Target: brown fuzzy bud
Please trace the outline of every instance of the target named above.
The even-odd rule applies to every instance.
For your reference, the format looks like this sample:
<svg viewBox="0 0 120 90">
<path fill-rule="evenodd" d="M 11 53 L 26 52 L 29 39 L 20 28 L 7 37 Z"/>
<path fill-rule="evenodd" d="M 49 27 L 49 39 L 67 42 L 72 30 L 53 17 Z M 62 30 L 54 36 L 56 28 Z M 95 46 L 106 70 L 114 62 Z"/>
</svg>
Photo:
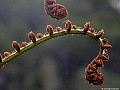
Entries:
<svg viewBox="0 0 120 90">
<path fill-rule="evenodd" d="M 92 69 L 86 71 L 87 74 L 92 74 L 96 72 L 96 70 L 90 70 Z"/>
<path fill-rule="evenodd" d="M 86 72 L 86 76 L 85 77 L 88 82 L 89 80 L 89 83 L 95 85 L 99 85 L 103 84 L 104 77 L 97 69 L 96 67 L 96 71 L 91 69 L 91 67 L 88 68 L 87 66 Z M 90 64 L 90 66 L 94 65 L 92 64 L 94 63 Z"/>
<path fill-rule="evenodd" d="M 43 0 L 47 3 L 45 4 L 51 5 L 55 3 L 57 1 L 55 0 Z"/>
<path fill-rule="evenodd" d="M 62 31 L 62 28 L 60 27 L 56 27 L 56 31 L 58 32 Z"/>
<path fill-rule="evenodd" d="M 89 28 L 89 31 L 93 33 L 95 32 L 94 28 Z"/>
<path fill-rule="evenodd" d="M 104 56 L 103 61 L 108 61 L 109 59 L 109 54 L 103 54 Z"/>
<path fill-rule="evenodd" d="M 7 57 L 12 54 L 9 52 L 4 52 L 4 56 Z"/>
<path fill-rule="evenodd" d="M 43 37 L 45 35 L 41 33 L 37 33 L 37 37 L 38 39 Z"/>
<path fill-rule="evenodd" d="M 53 34 L 53 29 L 51 25 L 47 25 L 46 30 L 51 37 Z"/>
<path fill-rule="evenodd" d="M 95 81 L 97 78 L 96 74 L 94 73 L 90 74 L 87 74 L 86 76 L 86 80 L 87 80 L 92 83 L 93 79 Z"/>
<path fill-rule="evenodd" d="M 96 64 L 95 64 L 92 62 L 93 63 L 88 65 L 88 69 L 90 69 L 96 71 Z"/>
<path fill-rule="evenodd" d="M 108 61 L 109 59 L 109 55 L 107 54 L 99 54 L 99 57 L 98 58 L 102 59 L 104 61 Z"/>
<path fill-rule="evenodd" d="M 0 63 L 2 63 L 2 55 L 0 53 Z"/>
<path fill-rule="evenodd" d="M 36 36 L 35 35 L 32 31 L 28 33 L 28 38 L 34 43 L 36 43 Z"/>
<path fill-rule="evenodd" d="M 102 41 L 103 44 L 108 44 L 108 39 L 107 38 L 103 38 Z"/>
<path fill-rule="evenodd" d="M 103 29 L 101 30 L 96 34 L 96 38 L 98 38 L 102 37 L 103 33 L 104 35 L 104 30 Z"/>
<path fill-rule="evenodd" d="M 26 42 L 22 42 L 21 45 L 21 47 L 25 47 L 29 44 Z"/>
<path fill-rule="evenodd" d="M 70 20 L 66 20 L 65 23 L 65 27 L 68 32 L 70 32 L 72 27 L 72 24 Z"/>
<path fill-rule="evenodd" d="M 86 77 L 85 75 L 85 77 L 87 81 L 91 84 L 95 85 L 99 85 L 103 84 L 104 78 L 104 76 L 98 71 L 98 67 L 99 68 L 104 66 L 103 63 L 102 59 L 95 58 L 88 66 L 85 70 Z"/>
<path fill-rule="evenodd" d="M 94 63 L 96 64 L 96 67 L 103 67 L 104 65 L 102 59 L 96 60 L 98 59 L 94 59 Z"/>
<path fill-rule="evenodd" d="M 86 22 L 86 24 L 84 26 L 84 33 L 85 33 L 89 30 L 90 26 L 90 22 Z"/>
<path fill-rule="evenodd" d="M 97 80 L 92 82 L 93 85 L 102 85 L 104 81 L 104 76 L 99 72 L 97 76 Z"/>
<path fill-rule="evenodd" d="M 72 25 L 73 30 L 74 29 L 78 29 L 77 25 Z"/>
<path fill-rule="evenodd" d="M 12 43 L 12 47 L 18 52 L 20 52 L 20 46 L 18 42 L 17 41 L 13 41 Z"/>
<path fill-rule="evenodd" d="M 109 44 L 103 44 L 102 47 L 102 49 L 108 49 L 113 47 Z"/>
<path fill-rule="evenodd" d="M 58 20 L 63 18 L 67 16 L 68 15 L 68 11 L 67 10 L 63 5 L 59 4 L 55 4 L 56 0 L 45 0 L 44 2 L 44 6 L 46 13 L 47 14 L 51 16 L 51 18 L 54 18 Z"/>
</svg>

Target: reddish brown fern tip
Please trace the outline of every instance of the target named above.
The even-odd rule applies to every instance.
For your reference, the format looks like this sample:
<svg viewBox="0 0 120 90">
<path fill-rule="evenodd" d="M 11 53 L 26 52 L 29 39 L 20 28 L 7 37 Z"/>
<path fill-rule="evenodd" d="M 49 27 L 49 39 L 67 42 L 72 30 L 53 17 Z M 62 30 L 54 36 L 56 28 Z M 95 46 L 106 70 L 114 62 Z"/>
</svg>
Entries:
<svg viewBox="0 0 120 90">
<path fill-rule="evenodd" d="M 46 12 L 46 14 L 48 14 L 50 16 L 52 17 L 50 18 L 54 18 L 58 20 L 63 18 L 67 16 L 68 15 L 68 11 L 67 10 L 63 5 L 59 4 L 55 4 L 56 0 L 44 0 L 44 8 Z"/>
</svg>

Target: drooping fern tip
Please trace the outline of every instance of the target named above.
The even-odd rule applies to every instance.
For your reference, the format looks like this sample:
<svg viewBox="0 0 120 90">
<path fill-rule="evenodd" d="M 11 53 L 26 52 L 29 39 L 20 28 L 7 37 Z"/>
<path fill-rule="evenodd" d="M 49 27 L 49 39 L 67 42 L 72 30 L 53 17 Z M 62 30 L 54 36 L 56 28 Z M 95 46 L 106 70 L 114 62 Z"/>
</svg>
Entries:
<svg viewBox="0 0 120 90">
<path fill-rule="evenodd" d="M 4 56 L 3 57 L 0 53 L 0 67 L 2 67 L 11 60 L 12 60 L 25 52 L 39 44 L 44 42 L 50 39 L 61 36 L 69 34 L 79 34 L 88 36 L 95 39 L 98 43 L 99 47 L 100 47 L 98 55 L 93 60 L 88 66 L 85 70 L 86 77 L 85 75 L 86 80 L 90 81 L 88 82 L 94 85 L 99 85 L 103 84 L 103 81 L 104 77 L 101 72 L 98 71 L 99 68 L 104 67 L 104 63 L 102 63 L 109 60 L 109 56 L 107 51 L 108 51 L 109 48 L 113 48 L 112 47 L 109 43 L 108 45 L 108 40 L 107 38 L 103 38 L 104 31 L 103 29 L 99 31 L 98 32 L 94 30 L 94 29 L 90 27 L 90 22 L 87 22 L 84 26 L 83 24 L 83 28 L 80 28 L 76 26 L 78 25 L 73 25 L 70 20 L 66 20 L 65 23 L 65 27 L 64 29 L 60 27 L 56 27 L 54 30 L 53 27 L 51 25 L 47 25 L 46 30 L 48 34 L 36 33 L 38 34 L 33 33 L 32 31 L 28 33 L 28 37 L 30 41 L 31 42 L 21 42 L 21 44 L 18 43 L 18 41 L 14 41 L 12 42 L 12 46 L 14 49 L 14 51 L 10 52 L 4 52 Z"/>
</svg>

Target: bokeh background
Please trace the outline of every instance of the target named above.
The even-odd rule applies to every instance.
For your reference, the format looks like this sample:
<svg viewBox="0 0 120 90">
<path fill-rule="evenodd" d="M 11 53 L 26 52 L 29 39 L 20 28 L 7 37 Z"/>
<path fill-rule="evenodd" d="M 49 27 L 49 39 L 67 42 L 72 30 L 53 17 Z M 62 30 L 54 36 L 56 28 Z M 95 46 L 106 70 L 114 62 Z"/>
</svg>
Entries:
<svg viewBox="0 0 120 90">
<path fill-rule="evenodd" d="M 102 88 L 120 88 L 120 0 L 57 0 L 57 3 L 63 4 L 67 8 L 69 13 L 68 17 L 58 21 L 50 18 L 51 17 L 47 16 L 44 10 L 44 0 L 0 0 L 0 53 L 2 54 L 6 51 L 13 51 L 11 44 L 12 40 L 16 40 L 19 42 L 25 41 L 29 42 L 27 35 L 29 31 L 45 33 L 45 29 L 47 24 L 51 24 L 54 28 L 57 26 L 63 26 L 62 22 L 68 19 L 72 21 L 72 23 L 76 25 L 82 27 L 87 21 L 91 22 L 91 27 L 94 27 L 96 31 L 103 29 L 106 31 L 104 36 L 108 38 L 110 43 L 113 47 L 109 52 L 110 58 L 109 62 L 105 62 L 105 67 L 99 70 L 104 74 L 105 80 L 104 84 L 100 86 L 94 86 L 89 84 L 85 79 L 84 75 L 84 71 L 87 66 L 93 59 L 98 53 L 99 48 L 95 40 L 89 38 L 85 36 L 66 36 L 53 39 L 41 44 L 25 53 L 7 64 L 5 67 L 0 70 L 0 90 L 102 90 Z"/>
</svg>

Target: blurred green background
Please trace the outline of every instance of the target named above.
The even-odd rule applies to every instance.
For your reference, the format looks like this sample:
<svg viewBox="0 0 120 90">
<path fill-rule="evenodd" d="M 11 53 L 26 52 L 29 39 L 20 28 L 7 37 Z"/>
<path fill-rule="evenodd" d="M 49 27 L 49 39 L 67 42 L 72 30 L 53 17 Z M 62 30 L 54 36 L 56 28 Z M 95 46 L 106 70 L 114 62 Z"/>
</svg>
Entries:
<svg viewBox="0 0 120 90">
<path fill-rule="evenodd" d="M 85 79 L 84 75 L 84 71 L 87 66 L 93 59 L 98 53 L 99 48 L 95 40 L 89 38 L 84 36 L 66 36 L 53 39 L 41 44 L 20 56 L 6 65 L 3 69 L 0 70 L 0 90 L 102 90 L 101 88 L 120 88 L 120 30 L 120 0 L 57 0 L 57 3 L 63 4 L 67 8 L 69 13 L 68 17 L 58 21 L 50 18 L 51 17 L 47 16 L 44 10 L 43 0 L 0 0 L 0 53 L 2 54 L 6 51 L 12 51 L 11 41 L 16 40 L 19 42 L 26 41 L 28 42 L 27 33 L 32 30 L 33 32 L 38 33 L 38 32 L 45 33 L 45 29 L 47 24 L 51 24 L 54 28 L 57 26 L 63 26 L 62 22 L 68 19 L 74 24 L 81 27 L 87 22 L 91 22 L 91 27 L 94 27 L 96 31 L 103 29 L 105 30 L 105 35 L 103 36 L 108 38 L 109 42 L 113 47 L 113 48 L 109 50 L 110 59 L 109 62 L 105 62 L 105 67 L 99 70 L 104 74 L 105 80 L 104 84 L 100 86 L 94 86 L 89 84 Z"/>
</svg>

